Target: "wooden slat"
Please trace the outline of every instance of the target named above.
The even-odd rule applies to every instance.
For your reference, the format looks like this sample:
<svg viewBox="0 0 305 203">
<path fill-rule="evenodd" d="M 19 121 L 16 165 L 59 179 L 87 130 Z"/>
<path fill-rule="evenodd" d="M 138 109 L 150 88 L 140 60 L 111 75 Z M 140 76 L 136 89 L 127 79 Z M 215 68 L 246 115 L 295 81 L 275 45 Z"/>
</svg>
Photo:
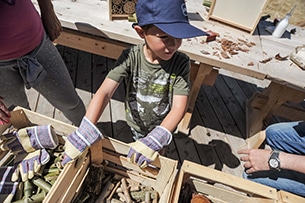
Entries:
<svg viewBox="0 0 305 203">
<path fill-rule="evenodd" d="M 241 136 L 245 138 L 246 131 L 246 127 L 245 122 L 246 118 L 245 116 L 244 105 L 240 106 L 238 105 L 239 103 L 235 96 L 233 95 L 232 91 L 237 90 L 238 90 L 239 86 L 235 83 L 231 83 L 229 87 L 225 82 L 222 76 L 218 77 L 217 82 L 215 85 L 215 87 L 220 94 L 221 91 L 221 96 L 224 103 L 229 112 L 232 117 L 232 119 L 236 124 Z M 235 85 L 237 86 L 232 86 Z"/>
<path fill-rule="evenodd" d="M 186 175 L 191 175 L 202 180 L 205 180 L 210 182 L 217 183 L 230 187 L 238 191 L 246 193 L 251 195 L 258 196 L 276 201 L 278 200 L 278 195 L 276 189 L 269 187 L 238 177 L 219 171 L 194 163 L 185 160 L 180 170 L 179 175 L 176 186 L 174 197 L 175 197 L 173 202 L 177 202 L 182 184 L 187 180 L 184 176 L 189 177 Z M 223 201 L 226 202 L 227 197 L 224 197 Z M 214 190 L 217 190 L 216 186 Z M 221 195 L 221 192 L 218 194 Z"/>
<path fill-rule="evenodd" d="M 180 122 L 178 126 L 178 130 L 183 133 L 188 134 L 190 121 L 191 119 L 191 115 L 195 105 L 200 88 L 205 78 L 210 74 L 213 69 L 213 67 L 209 65 L 201 63 L 195 79 L 191 86 L 191 89 L 188 102 L 188 108 L 183 119 Z"/>
<path fill-rule="evenodd" d="M 97 37 L 91 36 L 87 34 L 79 32 L 75 33 L 77 32 L 67 29 L 64 29 L 64 30 L 60 36 L 55 40 L 55 44 L 56 43 L 73 48 L 103 56 L 115 59 L 117 59 L 121 53 L 123 49 L 124 49 L 130 46 L 129 44 L 121 42 L 117 42 L 106 39 L 107 38 Z"/>
</svg>

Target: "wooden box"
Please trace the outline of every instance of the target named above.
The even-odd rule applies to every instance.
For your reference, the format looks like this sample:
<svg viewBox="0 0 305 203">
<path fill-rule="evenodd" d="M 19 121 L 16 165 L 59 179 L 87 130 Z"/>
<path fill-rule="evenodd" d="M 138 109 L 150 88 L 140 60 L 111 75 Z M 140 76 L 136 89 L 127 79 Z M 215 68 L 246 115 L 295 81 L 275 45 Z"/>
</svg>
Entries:
<svg viewBox="0 0 305 203">
<path fill-rule="evenodd" d="M 51 124 L 54 128 L 57 134 L 64 136 L 69 134 L 76 130 L 76 127 L 36 113 L 20 107 L 16 107 L 11 113 L 12 116 L 11 120 L 12 127 L 17 129 L 26 127 L 34 124 L 41 125 L 46 125 Z M 63 201 L 74 181 L 82 172 L 81 168 L 77 168 L 72 164 L 67 164 L 61 172 L 58 178 L 53 185 L 50 190 L 45 197 L 43 202 L 69 202 L 67 201 Z M 12 154 L 3 151 L 0 155 L 0 166 L 3 166 L 7 159 L 11 158 Z M 1 134 L 7 131 L 11 126 L 10 124 L 0 125 L 0 132 Z"/>
<path fill-rule="evenodd" d="M 132 15 L 136 12 L 135 11 L 137 0 L 108 0 L 109 10 L 109 16 L 110 20 L 119 19 L 128 19 L 129 16 L 134 16 Z"/>
<path fill-rule="evenodd" d="M 231 1 L 223 0 L 213 0 L 211 7 L 209 12 L 208 19 L 212 19 L 232 26 L 238 28 L 251 34 L 253 33 L 261 17 L 262 12 L 267 4 L 268 0 L 259 0 L 255 1 L 249 0 L 229 0 Z"/>
<path fill-rule="evenodd" d="M 183 197 L 179 196 L 184 194 L 186 188 L 190 188 L 190 191 L 205 195 L 211 202 L 216 203 L 249 202 L 247 203 L 253 202 L 254 203 L 265 202 L 263 203 L 279 202 L 279 198 L 277 190 L 273 188 L 269 187 L 229 174 L 185 160 L 179 172 L 178 180 L 175 185 L 175 189 L 173 197 L 173 203 L 178 203 L 180 198 L 181 203 Z M 192 194 L 189 191 L 188 194 Z"/>
<path fill-rule="evenodd" d="M 84 160 L 78 160 L 66 165 L 51 189 L 47 194 L 43 202 L 49 202 L 64 203 L 71 202 L 81 188 L 82 184 L 88 173 L 89 167 L 92 163 L 100 163 L 103 161 L 108 163 L 112 163 L 116 167 L 105 166 L 105 171 L 112 173 L 119 174 L 147 186 L 153 187 L 159 194 L 159 203 L 169 203 L 172 196 L 174 183 L 177 167 L 177 161 L 160 156 L 148 167 L 142 169 L 135 164 L 129 163 L 126 158 L 129 148 L 127 144 L 111 138 L 106 138 L 91 147 L 91 151 L 84 152 L 87 154 Z M 36 113 L 23 108 L 17 107 L 14 111 L 14 115 L 11 121 L 15 128 L 25 127 L 31 123 L 41 125 L 51 124 L 54 128 L 57 134 L 65 136 L 76 130 L 76 127 Z M 0 126 L 0 133 L 3 133 L 10 125 Z M 5 154 L 0 152 L 0 158 L 5 160 Z M 20 116 L 16 116 L 16 112 Z"/>
</svg>

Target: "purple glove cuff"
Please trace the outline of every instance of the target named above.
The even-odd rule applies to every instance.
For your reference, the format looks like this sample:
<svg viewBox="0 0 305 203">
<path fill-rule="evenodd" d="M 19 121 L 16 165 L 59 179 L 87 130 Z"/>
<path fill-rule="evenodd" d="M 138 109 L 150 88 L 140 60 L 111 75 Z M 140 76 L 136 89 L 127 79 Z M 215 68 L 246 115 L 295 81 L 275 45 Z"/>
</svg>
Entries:
<svg viewBox="0 0 305 203">
<path fill-rule="evenodd" d="M 57 136 L 52 126 L 50 125 L 46 125 L 42 126 L 36 126 L 32 128 L 28 128 L 27 131 L 28 136 L 29 136 L 32 147 L 36 149 L 40 149 L 44 148 L 49 149 L 53 149 L 57 147 L 59 143 Z"/>
<path fill-rule="evenodd" d="M 102 139 L 103 137 L 102 133 L 98 130 L 98 129 L 88 118 L 84 117 L 77 131 L 76 132 L 79 137 L 85 142 L 87 146 L 90 146 L 98 140 Z"/>
<path fill-rule="evenodd" d="M 165 128 L 161 126 L 156 126 L 147 136 L 160 146 L 160 148 L 162 148 L 170 143 L 172 139 L 172 135 L 170 131 Z"/>
</svg>

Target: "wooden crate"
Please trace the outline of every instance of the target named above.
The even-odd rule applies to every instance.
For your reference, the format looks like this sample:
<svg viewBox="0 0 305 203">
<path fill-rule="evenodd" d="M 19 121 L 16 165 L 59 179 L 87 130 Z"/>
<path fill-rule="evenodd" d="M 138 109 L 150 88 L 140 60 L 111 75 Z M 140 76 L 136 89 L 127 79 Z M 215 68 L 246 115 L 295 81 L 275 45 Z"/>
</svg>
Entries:
<svg viewBox="0 0 305 203">
<path fill-rule="evenodd" d="M 57 134 L 64 136 L 69 134 L 77 129 L 76 127 L 65 123 L 36 113 L 20 107 L 16 107 L 12 113 L 11 111 L 12 118 L 10 119 L 13 127 L 17 129 L 26 127 L 34 124 L 41 125 L 46 125 L 51 124 L 54 128 Z M 66 202 L 61 200 L 67 195 L 67 192 L 73 183 L 75 178 L 79 176 L 83 172 L 82 167 L 89 163 L 86 161 L 77 169 L 74 164 L 67 164 L 62 171 L 49 192 L 47 194 L 43 202 Z M 1 160 L 0 165 L 2 166 L 11 155 L 3 151 L 0 155 Z M 0 126 L 0 134 L 4 133 L 12 125 L 6 124 Z"/>
<path fill-rule="evenodd" d="M 51 202 L 62 203 L 71 202 L 79 191 L 89 169 L 89 167 L 92 162 L 97 163 L 104 161 L 115 164 L 118 167 L 105 167 L 105 171 L 112 173 L 116 173 L 141 183 L 143 185 L 153 187 L 160 195 L 159 203 L 168 203 L 172 196 L 173 190 L 173 186 L 175 178 L 177 166 L 177 161 L 169 159 L 160 155 L 149 167 L 142 169 L 135 164 L 129 163 L 126 158 L 129 148 L 127 144 L 111 138 L 106 138 L 91 147 L 92 150 L 84 153 L 88 153 L 83 161 L 75 161 L 66 165 L 51 189 L 48 193 L 43 202 Z M 57 134 L 65 136 L 76 130 L 76 127 L 56 120 L 19 107 L 14 110 L 14 115 L 11 121 L 16 128 L 27 127 L 30 123 L 41 125 L 51 124 L 54 128 Z M 0 126 L 0 133 L 6 132 L 5 131 L 10 125 Z M 1 152 L 2 159 L 5 159 L 5 154 Z"/>
<path fill-rule="evenodd" d="M 299 196 L 285 191 L 279 191 L 279 194 L 280 202 L 285 203 L 303 203 L 305 202 L 305 198 Z"/>
<path fill-rule="evenodd" d="M 260 0 L 256 1 L 246 0 L 233 0 L 229 1 L 225 0 L 213 0 L 208 16 L 208 19 L 210 19 L 218 21 L 243 30 L 251 34 L 253 33 L 260 19 L 261 15 L 267 4 L 268 0 Z"/>
<path fill-rule="evenodd" d="M 173 198 L 173 203 L 178 203 L 181 190 L 185 184 L 189 184 L 194 191 L 204 194 L 207 197 L 214 203 L 226 203 L 239 202 L 248 203 L 252 202 L 254 203 L 265 202 L 263 203 L 279 202 L 280 198 L 276 189 L 269 187 L 229 174 L 201 165 L 185 160 L 180 170 L 177 182 L 176 181 L 175 188 Z"/>
<path fill-rule="evenodd" d="M 110 20 L 119 19 L 128 19 L 129 16 L 134 16 L 132 15 L 136 12 L 135 11 L 137 0 L 108 0 L 109 10 L 109 16 Z"/>
</svg>

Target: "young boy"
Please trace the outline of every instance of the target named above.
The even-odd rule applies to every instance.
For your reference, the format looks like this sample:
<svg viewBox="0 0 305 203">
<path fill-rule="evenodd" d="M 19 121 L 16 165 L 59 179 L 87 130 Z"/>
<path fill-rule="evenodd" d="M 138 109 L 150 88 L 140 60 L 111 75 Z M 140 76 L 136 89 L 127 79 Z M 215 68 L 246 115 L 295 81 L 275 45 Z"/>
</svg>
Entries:
<svg viewBox="0 0 305 203">
<path fill-rule="evenodd" d="M 123 52 L 92 99 L 82 123 L 76 132 L 68 136 L 68 143 L 66 147 L 66 154 L 62 164 L 65 164 L 75 158 L 88 146 L 103 137 L 94 125 L 98 120 L 115 91 L 119 85 L 123 80 L 127 81 L 125 106 L 127 123 L 130 127 L 136 141 L 130 145 L 130 150 L 128 154 L 129 160 L 138 164 L 144 167 L 150 162 L 154 160 L 160 150 L 171 142 L 173 132 L 185 113 L 188 99 L 189 89 L 189 80 L 190 62 L 189 57 L 182 53 L 177 51 L 181 44 L 183 38 L 189 38 L 206 34 L 205 33 L 189 24 L 186 7 L 184 0 L 138 0 L 136 8 L 136 14 L 138 23 L 133 25 L 133 27 L 137 33 L 146 43 L 133 46 Z"/>
</svg>

